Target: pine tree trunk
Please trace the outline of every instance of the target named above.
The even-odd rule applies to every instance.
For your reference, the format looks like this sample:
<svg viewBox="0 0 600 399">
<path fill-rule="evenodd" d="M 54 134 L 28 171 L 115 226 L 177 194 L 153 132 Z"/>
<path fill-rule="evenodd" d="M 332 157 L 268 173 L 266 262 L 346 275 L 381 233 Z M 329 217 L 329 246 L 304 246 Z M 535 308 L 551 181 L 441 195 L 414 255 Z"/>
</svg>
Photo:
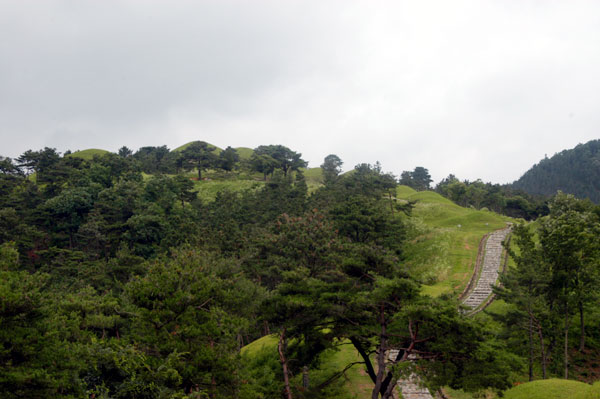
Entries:
<svg viewBox="0 0 600 399">
<path fill-rule="evenodd" d="M 308 389 L 310 384 L 309 379 L 309 370 L 308 366 L 304 366 L 303 369 L 303 377 L 302 379 L 303 383 L 303 387 L 306 391 Z"/>
<path fill-rule="evenodd" d="M 569 323 L 569 319 L 568 306 L 565 306 L 565 317 L 564 338 L 564 378 L 568 380 L 568 341 Z"/>
<path fill-rule="evenodd" d="M 216 380 L 214 376 L 212 376 L 211 379 L 211 388 L 210 397 L 211 399 L 215 399 L 216 397 Z"/>
<path fill-rule="evenodd" d="M 373 383 L 375 383 L 377 378 L 370 358 L 366 351 L 362 346 L 360 342 L 354 337 L 350 337 L 351 342 L 357 351 L 363 359 L 367 372 Z"/>
<path fill-rule="evenodd" d="M 377 371 L 375 385 L 373 389 L 371 399 L 378 399 L 380 394 L 385 373 L 385 358 L 387 347 L 387 338 L 386 325 L 384 313 L 384 305 L 381 305 L 380 314 L 380 324 L 381 328 L 380 337 L 380 342 L 377 357 L 378 369 Z"/>
<path fill-rule="evenodd" d="M 579 301 L 578 307 L 579 305 L 580 321 L 580 326 L 581 334 L 580 338 L 579 351 L 583 352 L 585 348 L 585 332 L 584 313 L 583 302 Z"/>
<path fill-rule="evenodd" d="M 547 366 L 546 351 L 545 349 L 543 335 L 541 323 L 539 323 L 538 326 L 538 333 L 540 340 L 541 360 L 543 380 L 547 378 Z"/>
<path fill-rule="evenodd" d="M 382 396 L 382 399 L 388 399 L 393 398 L 394 390 L 396 387 L 398 381 L 398 377 L 392 377 L 389 382 Z"/>
<path fill-rule="evenodd" d="M 284 327 L 279 338 L 278 350 L 283 372 L 284 380 L 284 395 L 285 399 L 292 399 L 292 395 L 290 387 L 289 378 L 289 372 L 286 358 L 284 353 L 285 343 L 286 337 L 285 336 L 286 330 Z"/>
<path fill-rule="evenodd" d="M 211 385 L 209 397 L 211 399 L 215 399 L 216 397 L 216 380 L 213 373 L 212 375 L 211 373 Z M 210 348 L 214 350 L 214 342 L 212 339 L 210 342 Z"/>
<path fill-rule="evenodd" d="M 533 360 L 534 355 L 533 340 L 533 319 L 531 315 L 529 317 L 529 334 L 528 338 L 529 350 L 529 381 L 533 381 L 533 366 L 534 358 Z"/>
</svg>

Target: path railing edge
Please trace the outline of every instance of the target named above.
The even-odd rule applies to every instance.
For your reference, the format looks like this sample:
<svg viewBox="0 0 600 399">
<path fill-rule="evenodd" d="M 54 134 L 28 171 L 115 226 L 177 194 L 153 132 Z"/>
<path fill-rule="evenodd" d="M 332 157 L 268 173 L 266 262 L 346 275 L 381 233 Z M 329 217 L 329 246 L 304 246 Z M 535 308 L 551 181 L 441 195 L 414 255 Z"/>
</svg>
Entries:
<svg viewBox="0 0 600 399">
<path fill-rule="evenodd" d="M 464 300 L 473 289 L 478 279 L 481 268 L 483 263 L 485 251 L 485 244 L 487 240 L 492 232 L 484 234 L 479 243 L 478 250 L 474 270 L 472 274 L 468 284 L 458 298 L 460 303 Z"/>
</svg>

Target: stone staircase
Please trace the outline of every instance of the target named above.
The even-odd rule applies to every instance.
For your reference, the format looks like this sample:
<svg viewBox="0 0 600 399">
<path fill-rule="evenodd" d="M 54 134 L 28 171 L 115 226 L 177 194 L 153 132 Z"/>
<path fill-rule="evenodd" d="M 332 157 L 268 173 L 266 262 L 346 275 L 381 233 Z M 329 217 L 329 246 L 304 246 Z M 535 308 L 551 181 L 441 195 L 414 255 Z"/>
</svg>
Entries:
<svg viewBox="0 0 600 399">
<path fill-rule="evenodd" d="M 474 311 L 486 302 L 492 293 L 492 287 L 497 281 L 501 265 L 503 250 L 502 243 L 506 238 L 510 231 L 510 227 L 495 231 L 489 235 L 485 244 L 483 262 L 480 275 L 473 290 L 467 296 L 463 303 L 467 307 Z"/>
<path fill-rule="evenodd" d="M 501 265 L 504 248 L 502 247 L 502 243 L 510 233 L 511 227 L 509 227 L 499 230 L 493 232 L 488 235 L 483 251 L 484 251 L 481 272 L 473 290 L 467 294 L 463 304 L 470 308 L 469 314 L 473 314 L 477 311 L 481 309 L 484 304 L 491 299 L 492 291 L 492 287 L 497 281 Z M 434 399 L 428 389 L 422 386 L 419 376 L 413 373 L 407 379 L 399 380 L 397 384 L 403 399 Z M 388 360 L 396 359 L 399 350 L 390 350 L 388 356 Z"/>
<path fill-rule="evenodd" d="M 415 374 L 411 374 L 407 379 L 403 380 L 399 386 L 401 394 L 403 399 L 435 399 L 431 394 L 427 388 L 420 385 L 420 378 Z"/>
<path fill-rule="evenodd" d="M 403 399 L 434 399 L 434 398 L 426 387 L 422 386 L 421 381 L 418 375 L 411 373 L 407 379 L 399 380 L 397 385 L 401 394 Z M 392 362 L 398 357 L 399 350 L 393 349 L 388 352 L 388 361 Z M 416 355 L 409 355 L 408 360 L 416 359 Z"/>
</svg>

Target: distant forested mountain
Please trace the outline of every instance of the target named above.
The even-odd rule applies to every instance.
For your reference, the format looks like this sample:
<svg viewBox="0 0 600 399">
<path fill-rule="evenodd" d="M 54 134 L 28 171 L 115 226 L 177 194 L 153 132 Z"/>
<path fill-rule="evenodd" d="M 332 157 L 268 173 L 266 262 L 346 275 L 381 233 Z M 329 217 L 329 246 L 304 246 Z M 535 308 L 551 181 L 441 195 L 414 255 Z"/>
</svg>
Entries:
<svg viewBox="0 0 600 399">
<path fill-rule="evenodd" d="M 588 198 L 596 203 L 600 203 L 600 140 L 593 140 L 583 144 L 579 144 L 575 148 L 563 151 L 541 161 L 529 170 L 518 180 L 513 183 L 513 188 L 523 190 L 531 194 L 548 195 L 554 195 L 558 190 L 573 194 L 580 198 Z"/>
</svg>

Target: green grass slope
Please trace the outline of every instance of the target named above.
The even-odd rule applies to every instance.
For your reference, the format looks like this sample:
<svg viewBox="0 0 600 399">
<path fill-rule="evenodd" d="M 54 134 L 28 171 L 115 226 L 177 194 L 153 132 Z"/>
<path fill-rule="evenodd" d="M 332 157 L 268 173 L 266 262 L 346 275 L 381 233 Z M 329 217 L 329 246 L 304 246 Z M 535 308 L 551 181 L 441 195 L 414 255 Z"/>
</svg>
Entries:
<svg viewBox="0 0 600 399">
<path fill-rule="evenodd" d="M 460 294 L 470 279 L 476 260 L 480 240 L 485 234 L 504 227 L 513 219 L 488 211 L 461 207 L 431 190 L 418 192 L 409 187 L 399 186 L 396 191 L 398 200 L 417 201 L 413 213 L 413 218 L 407 219 L 409 227 L 409 240 L 405 252 L 406 258 L 405 263 L 425 284 L 424 291 L 431 295 L 439 295 L 443 293 L 451 293 Z"/>
<path fill-rule="evenodd" d="M 199 198 L 205 202 L 214 201 L 218 192 L 226 190 L 235 192 L 242 191 L 249 189 L 256 189 L 263 186 L 265 182 L 252 180 L 204 180 L 200 181 L 194 181 L 194 190 L 198 192 Z"/>
<path fill-rule="evenodd" d="M 314 191 L 323 185 L 323 171 L 319 166 L 314 168 L 308 168 L 302 170 L 305 177 L 309 193 L 315 192 Z"/>
<path fill-rule="evenodd" d="M 89 160 L 93 159 L 94 156 L 100 156 L 109 153 L 109 151 L 101 149 L 87 149 L 85 150 L 77 151 L 70 154 L 66 155 L 66 157 L 70 157 L 81 158 L 85 160 Z"/>
<path fill-rule="evenodd" d="M 172 150 L 172 152 L 178 152 L 182 151 L 193 143 L 198 141 L 199 140 L 195 140 L 182 145 Z M 224 150 L 221 148 L 209 143 L 207 143 L 209 147 L 211 147 L 215 148 L 214 154 L 218 154 Z"/>
<path fill-rule="evenodd" d="M 342 370 L 345 366 L 362 360 L 352 345 L 349 342 L 338 346 L 338 350 L 328 350 L 322 356 L 322 361 L 318 370 L 310 370 L 310 377 L 311 383 L 317 385 L 321 382 L 326 380 L 334 374 Z M 369 397 L 373 386 L 373 384 L 361 365 L 356 364 L 346 371 L 345 376 L 341 377 L 338 381 L 342 386 L 339 392 L 328 397 L 331 399 L 357 399 Z M 273 359 L 278 359 L 277 347 L 278 339 L 276 335 L 269 335 L 261 338 L 247 345 L 241 349 L 242 359 L 251 359 L 265 354 Z M 301 374 L 292 378 L 292 385 L 301 386 Z"/>
<path fill-rule="evenodd" d="M 247 356 L 252 357 L 258 354 L 259 351 L 265 350 L 276 349 L 276 347 L 278 340 L 276 335 L 268 335 L 254 341 L 240 349 L 242 356 Z"/>
<path fill-rule="evenodd" d="M 504 399 L 565 399 L 569 398 L 573 399 L 594 398 L 600 398 L 600 396 L 586 396 L 594 387 L 578 381 L 557 379 L 550 379 L 546 380 L 539 380 L 526 383 L 517 386 L 505 392 Z M 596 393 L 599 393 L 596 388 Z"/>
<path fill-rule="evenodd" d="M 575 396 L 575 399 L 600 399 L 600 382 L 596 382 L 591 386 L 585 390 L 584 390 Z"/>
<path fill-rule="evenodd" d="M 246 147 L 238 147 L 234 148 L 237 152 L 240 158 L 240 160 L 250 160 L 254 152 L 254 150 L 250 148 Z"/>
</svg>

